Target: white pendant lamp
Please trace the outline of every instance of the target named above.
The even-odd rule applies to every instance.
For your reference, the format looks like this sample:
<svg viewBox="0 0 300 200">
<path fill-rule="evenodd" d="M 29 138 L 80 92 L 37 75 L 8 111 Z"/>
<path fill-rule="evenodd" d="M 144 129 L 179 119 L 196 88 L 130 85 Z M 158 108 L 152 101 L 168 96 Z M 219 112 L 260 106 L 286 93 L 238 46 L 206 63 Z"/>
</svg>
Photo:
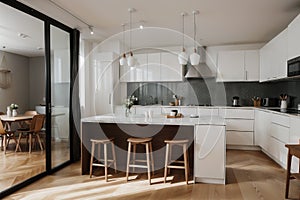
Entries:
<svg viewBox="0 0 300 200">
<path fill-rule="evenodd" d="M 126 55 L 125 52 L 124 52 L 122 56 L 119 61 L 120 65 L 121 66 L 122 66 L 126 65 L 127 61 L 126 59 Z M 122 24 L 123 30 L 123 43 L 125 43 L 125 24 Z M 125 44 L 123 44 L 123 50 L 125 51 Z"/>
<path fill-rule="evenodd" d="M 188 56 L 186 52 L 185 53 L 184 42 L 184 36 L 185 38 L 184 31 L 184 18 L 186 15 L 186 14 L 184 11 L 182 14 L 181 12 L 182 20 L 182 52 L 178 54 L 178 60 L 181 65 L 187 65 L 188 60 Z"/>
<path fill-rule="evenodd" d="M 193 52 L 190 56 L 190 59 L 191 65 L 195 66 L 199 64 L 200 60 L 200 56 L 197 52 L 196 39 L 196 15 L 199 14 L 199 11 L 193 11 L 194 23 L 194 54 Z"/>
<path fill-rule="evenodd" d="M 135 59 L 132 52 L 131 48 L 132 44 L 132 12 L 136 11 L 135 10 L 134 8 L 129 8 L 128 11 L 130 15 L 130 54 L 128 58 L 127 59 L 127 63 L 129 67 L 133 67 L 135 64 Z"/>
</svg>

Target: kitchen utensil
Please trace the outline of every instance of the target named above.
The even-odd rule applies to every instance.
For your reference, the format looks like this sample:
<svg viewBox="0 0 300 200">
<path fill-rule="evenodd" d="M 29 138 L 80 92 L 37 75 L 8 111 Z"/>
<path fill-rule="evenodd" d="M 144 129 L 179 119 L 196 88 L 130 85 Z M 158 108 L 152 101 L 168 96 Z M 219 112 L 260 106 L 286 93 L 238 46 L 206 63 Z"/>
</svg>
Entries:
<svg viewBox="0 0 300 200">
<path fill-rule="evenodd" d="M 232 100 L 232 106 L 239 106 L 239 97 L 238 96 L 234 96 Z"/>
<path fill-rule="evenodd" d="M 171 116 L 176 116 L 178 114 L 178 110 L 171 110 L 170 115 Z"/>
</svg>

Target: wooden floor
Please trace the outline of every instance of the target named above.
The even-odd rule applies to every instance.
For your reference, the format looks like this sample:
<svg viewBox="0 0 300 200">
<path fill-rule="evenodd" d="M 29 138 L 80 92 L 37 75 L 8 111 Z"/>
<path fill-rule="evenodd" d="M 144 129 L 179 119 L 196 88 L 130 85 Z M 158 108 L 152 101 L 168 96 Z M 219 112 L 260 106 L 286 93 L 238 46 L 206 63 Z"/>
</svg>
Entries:
<svg viewBox="0 0 300 200">
<path fill-rule="evenodd" d="M 285 170 L 280 167 L 264 154 L 258 151 L 247 151 L 227 150 L 227 168 L 226 173 L 227 181 L 227 185 L 199 184 L 201 183 L 185 185 L 183 171 L 176 171 L 173 176 L 169 176 L 166 184 L 162 183 L 162 173 L 155 174 L 152 185 L 148 184 L 146 175 L 131 175 L 131 180 L 126 184 L 124 173 L 120 172 L 117 174 L 111 174 L 110 181 L 106 183 L 103 176 L 99 175 L 90 179 L 88 175 L 80 176 L 80 163 L 73 164 L 51 176 L 46 177 L 8 197 L 5 199 L 122 199 L 156 200 L 165 199 L 235 199 L 244 199 L 255 200 L 253 199 L 279 200 L 284 199 L 285 181 Z M 296 199 L 300 199 L 300 181 L 291 181 L 290 197 Z M 103 171 L 97 171 L 99 174 Z"/>
<path fill-rule="evenodd" d="M 22 145 L 22 152 L 15 152 L 15 145 L 12 140 L 5 155 L 3 151 L 0 151 L 0 192 L 10 187 L 26 180 L 45 171 L 45 151 L 41 151 L 39 148 L 35 149 L 29 154 L 26 150 L 26 145 Z M 52 142 L 52 166 L 56 166 L 64 162 L 69 159 L 69 151 L 64 150 L 68 148 L 66 142 Z"/>
</svg>

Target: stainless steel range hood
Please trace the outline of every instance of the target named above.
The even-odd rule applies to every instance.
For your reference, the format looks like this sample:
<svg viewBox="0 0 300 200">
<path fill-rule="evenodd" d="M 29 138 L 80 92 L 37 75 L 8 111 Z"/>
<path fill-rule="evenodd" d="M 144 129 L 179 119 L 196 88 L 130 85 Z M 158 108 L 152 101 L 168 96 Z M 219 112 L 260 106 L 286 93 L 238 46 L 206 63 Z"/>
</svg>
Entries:
<svg viewBox="0 0 300 200">
<path fill-rule="evenodd" d="M 188 68 L 188 69 L 185 75 L 185 78 L 189 79 L 190 78 L 213 78 L 217 75 L 216 74 L 213 70 L 210 69 L 206 63 L 206 47 L 199 47 L 198 50 L 200 57 L 200 61 L 199 65 L 195 66 L 192 66 L 189 62 L 187 66 Z"/>
</svg>

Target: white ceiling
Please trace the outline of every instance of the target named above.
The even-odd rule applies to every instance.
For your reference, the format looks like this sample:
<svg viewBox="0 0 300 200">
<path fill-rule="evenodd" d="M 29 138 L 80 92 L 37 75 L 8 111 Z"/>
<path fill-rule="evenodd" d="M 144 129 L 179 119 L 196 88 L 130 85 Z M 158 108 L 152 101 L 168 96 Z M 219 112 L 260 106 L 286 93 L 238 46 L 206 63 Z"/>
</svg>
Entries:
<svg viewBox="0 0 300 200">
<path fill-rule="evenodd" d="M 82 36 L 87 39 L 104 40 L 112 35 L 122 31 L 121 24 L 125 23 L 129 21 L 129 14 L 127 10 L 130 6 L 138 10 L 132 15 L 134 26 L 138 26 L 138 21 L 143 20 L 145 26 L 166 28 L 181 31 L 182 21 L 180 13 L 184 11 L 190 14 L 186 18 L 185 33 L 191 37 L 193 33 L 192 10 L 199 10 L 200 14 L 197 17 L 197 39 L 200 44 L 208 46 L 215 45 L 267 42 L 287 26 L 294 17 L 300 13 L 300 0 L 180 0 L 150 0 L 146 1 L 138 0 L 87 0 L 85 1 L 79 0 L 18 0 L 74 28 L 78 28 L 82 32 Z M 94 36 L 89 35 L 87 25 L 72 16 L 63 10 L 55 6 L 51 1 L 53 1 L 87 23 L 94 26 Z M 180 39 L 176 42 L 180 44 Z M 158 41 L 163 41 L 163 38 Z"/>
</svg>

